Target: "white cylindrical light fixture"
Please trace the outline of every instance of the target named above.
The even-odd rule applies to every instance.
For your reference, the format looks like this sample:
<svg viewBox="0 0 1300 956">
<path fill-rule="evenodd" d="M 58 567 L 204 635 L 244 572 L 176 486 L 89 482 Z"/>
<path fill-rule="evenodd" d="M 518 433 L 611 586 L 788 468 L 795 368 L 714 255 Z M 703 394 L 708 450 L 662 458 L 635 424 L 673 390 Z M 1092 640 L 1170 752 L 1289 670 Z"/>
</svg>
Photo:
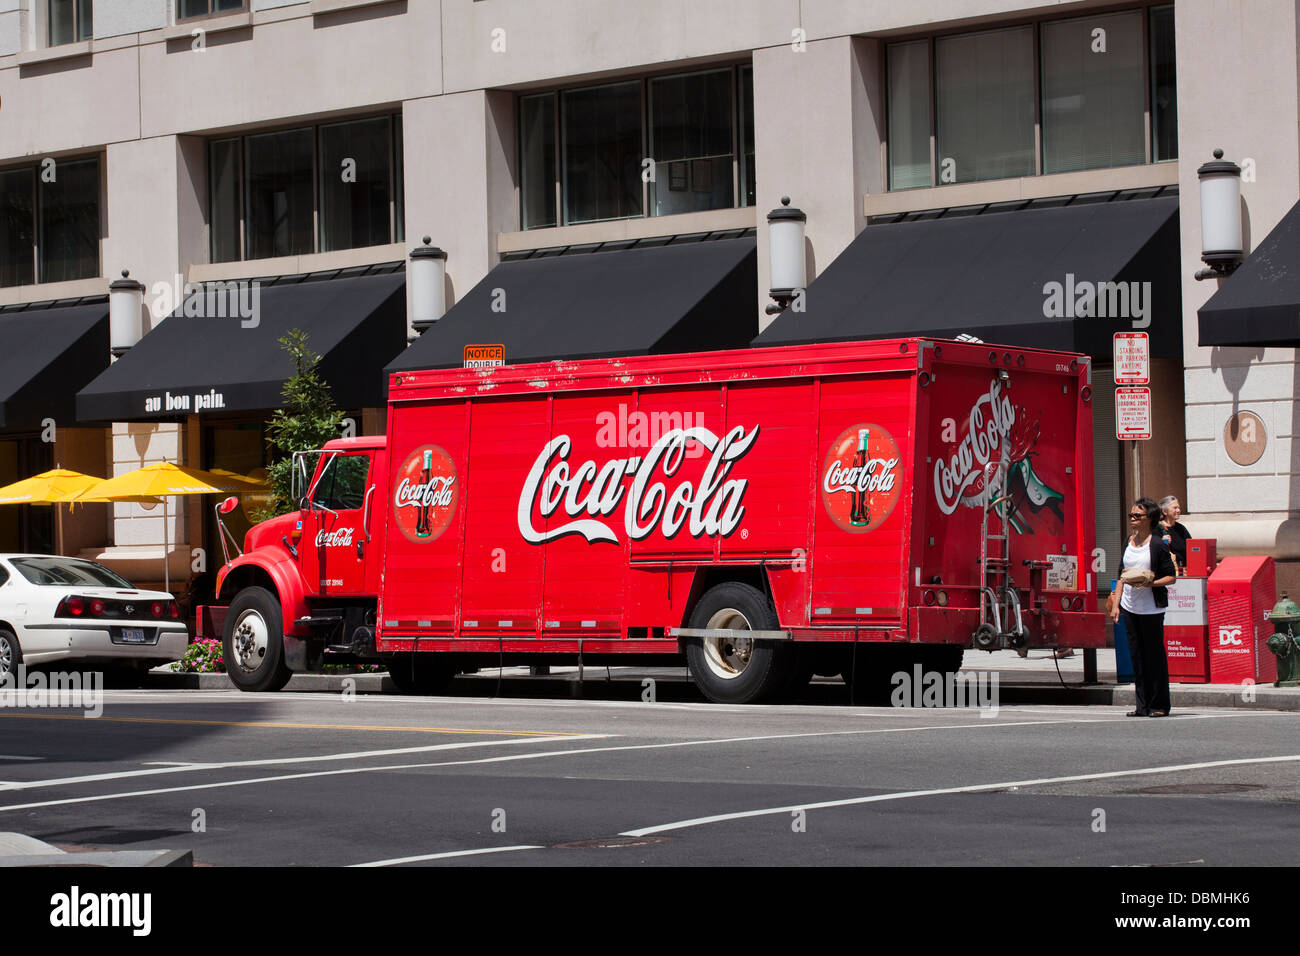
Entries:
<svg viewBox="0 0 1300 956">
<path fill-rule="evenodd" d="M 1218 274 L 1227 274 L 1241 261 L 1243 253 L 1243 240 L 1240 201 L 1241 168 L 1234 162 L 1223 160 L 1223 149 L 1215 149 L 1213 161 L 1204 164 L 1198 168 L 1198 177 L 1200 181 L 1202 260 Z"/>
<path fill-rule="evenodd" d="M 430 245 L 432 237 L 424 236 L 422 245 L 411 251 L 408 269 L 408 280 L 411 285 L 410 301 L 411 305 L 411 326 L 416 332 L 421 333 L 440 319 L 446 311 L 445 272 L 447 253 L 441 249 Z"/>
<path fill-rule="evenodd" d="M 123 269 L 120 278 L 113 281 L 109 288 L 110 352 L 118 358 L 138 342 L 142 333 L 142 309 L 144 285 L 136 280 L 130 278 L 128 270 Z"/>
<path fill-rule="evenodd" d="M 806 215 L 803 211 L 789 206 L 790 197 L 782 197 L 782 206 L 768 213 L 767 218 L 769 233 L 769 277 L 770 295 L 785 307 L 798 291 L 806 288 L 806 265 L 804 242 Z"/>
</svg>

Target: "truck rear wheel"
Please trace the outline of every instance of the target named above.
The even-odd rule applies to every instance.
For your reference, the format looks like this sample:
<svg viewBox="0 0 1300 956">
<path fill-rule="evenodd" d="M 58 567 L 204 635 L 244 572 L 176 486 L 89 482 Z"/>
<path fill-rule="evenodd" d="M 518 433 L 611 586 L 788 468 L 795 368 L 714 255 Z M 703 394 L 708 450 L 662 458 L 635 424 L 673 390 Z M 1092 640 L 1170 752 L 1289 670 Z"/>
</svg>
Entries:
<svg viewBox="0 0 1300 956">
<path fill-rule="evenodd" d="M 686 648 L 689 668 L 693 680 L 707 698 L 718 703 L 758 703 L 769 699 L 788 688 L 795 664 L 793 648 L 778 641 L 762 641 L 734 636 L 692 639 Z M 739 631 L 777 629 L 779 624 L 774 608 L 761 592 L 749 585 L 737 582 L 727 582 L 711 588 L 700 600 L 691 617 L 690 627 Z"/>
<path fill-rule="evenodd" d="M 284 636 L 280 604 L 275 595 L 260 587 L 249 587 L 240 591 L 230 604 L 223 630 L 223 648 L 228 677 L 240 690 L 252 692 L 277 691 L 284 687 L 292 675 L 284 660 Z"/>
<path fill-rule="evenodd" d="M 431 695 L 440 693 L 448 689 L 459 669 L 451 662 L 441 659 L 441 655 L 400 653 L 388 661 L 389 677 L 400 693 L 408 695 Z"/>
</svg>

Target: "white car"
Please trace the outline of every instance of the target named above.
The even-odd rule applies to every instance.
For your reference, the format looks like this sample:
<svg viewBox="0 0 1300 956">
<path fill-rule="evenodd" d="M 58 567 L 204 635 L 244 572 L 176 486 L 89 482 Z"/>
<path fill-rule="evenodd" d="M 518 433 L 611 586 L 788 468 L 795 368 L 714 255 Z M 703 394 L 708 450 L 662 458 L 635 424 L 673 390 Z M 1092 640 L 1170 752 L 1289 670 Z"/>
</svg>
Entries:
<svg viewBox="0 0 1300 956">
<path fill-rule="evenodd" d="M 33 554 L 0 554 L 0 675 L 13 672 L 21 664 L 28 666 L 67 661 L 93 666 L 112 664 L 134 665 L 137 670 L 182 658 L 189 642 L 188 630 L 171 593 L 139 590 L 107 567 L 81 558 Z"/>
</svg>

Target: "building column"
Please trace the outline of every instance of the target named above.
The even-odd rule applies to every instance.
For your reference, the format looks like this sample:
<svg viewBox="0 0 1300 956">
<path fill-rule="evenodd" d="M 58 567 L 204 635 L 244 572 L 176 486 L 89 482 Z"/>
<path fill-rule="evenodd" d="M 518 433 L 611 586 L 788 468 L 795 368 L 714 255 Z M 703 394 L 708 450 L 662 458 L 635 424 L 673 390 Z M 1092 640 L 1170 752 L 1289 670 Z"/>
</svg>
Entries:
<svg viewBox="0 0 1300 956">
<path fill-rule="evenodd" d="M 769 301 L 769 263 L 765 215 L 786 196 L 806 214 L 807 281 L 811 283 L 853 240 L 866 225 L 862 196 L 885 189 L 881 153 L 884 139 L 882 85 L 883 46 L 877 40 L 841 37 L 754 51 L 755 156 L 760 314 L 756 334 L 773 320 L 761 311 Z"/>
<path fill-rule="evenodd" d="M 1221 285 L 1219 280 L 1195 281 L 1193 275 L 1201 266 L 1200 206 L 1197 167 L 1210 159 L 1215 148 L 1246 168 L 1241 187 L 1247 256 L 1300 197 L 1300 144 L 1293 132 L 1300 123 L 1297 77 L 1297 15 L 1295 3 L 1245 0 L 1179 0 L 1175 7 L 1178 70 L 1180 195 L 1188 485 L 1184 522 L 1195 537 L 1217 537 L 1219 554 L 1271 554 L 1278 559 L 1278 589 L 1300 586 L 1300 456 L 1292 448 L 1299 373 L 1295 349 L 1199 348 L 1197 311 Z M 1239 465 L 1228 456 L 1224 433 L 1229 418 L 1238 411 L 1253 411 L 1264 425 L 1257 437 L 1265 443 L 1262 456 L 1252 465 Z"/>
</svg>

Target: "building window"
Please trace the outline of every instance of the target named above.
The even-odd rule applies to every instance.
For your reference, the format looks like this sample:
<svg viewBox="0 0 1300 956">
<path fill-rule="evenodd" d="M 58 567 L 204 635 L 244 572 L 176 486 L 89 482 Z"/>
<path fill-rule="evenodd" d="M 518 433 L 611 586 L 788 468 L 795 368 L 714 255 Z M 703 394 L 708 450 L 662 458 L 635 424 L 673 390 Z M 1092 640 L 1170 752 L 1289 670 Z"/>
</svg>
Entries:
<svg viewBox="0 0 1300 956">
<path fill-rule="evenodd" d="M 1138 10 L 1104 16 L 1094 16 L 1042 25 L 1043 172 L 1052 173 L 1129 165 L 1146 162 L 1144 111 L 1143 16 Z"/>
<path fill-rule="evenodd" d="M 178 21 L 192 18 L 209 16 L 219 14 L 241 12 L 248 8 L 247 0 L 177 0 L 177 9 L 176 16 Z"/>
<path fill-rule="evenodd" d="M 937 143 L 941 181 L 965 182 L 1029 175 L 1034 172 L 1034 81 L 1032 28 L 1024 27 L 943 38 L 936 41 Z"/>
<path fill-rule="evenodd" d="M 1174 7 L 1168 6 L 1152 9 L 1150 24 L 1151 48 L 1151 99 L 1153 159 L 1159 161 L 1178 158 L 1178 142 L 1174 24 Z"/>
<path fill-rule="evenodd" d="M 1177 158 L 1176 93 L 1172 6 L 1161 6 L 894 43 L 886 47 L 888 167 L 891 190 L 1132 165 Z"/>
<path fill-rule="evenodd" d="M 92 9 L 92 0 L 48 0 L 48 43 L 51 47 L 90 39 L 93 34 Z"/>
<path fill-rule="evenodd" d="M 50 161 L 35 167 L 28 166 L 0 171 L 0 287 L 93 278 L 99 275 L 100 205 L 100 179 L 98 158 Z"/>
<path fill-rule="evenodd" d="M 396 115 L 213 140 L 209 144 L 210 252 L 212 262 L 268 258 L 364 247 L 399 242 L 404 238 L 401 164 L 402 142 L 400 117 Z"/>
<path fill-rule="evenodd" d="M 746 66 L 523 96 L 519 97 L 521 224 L 526 229 L 753 205 L 754 200 L 753 69 Z"/>
</svg>

